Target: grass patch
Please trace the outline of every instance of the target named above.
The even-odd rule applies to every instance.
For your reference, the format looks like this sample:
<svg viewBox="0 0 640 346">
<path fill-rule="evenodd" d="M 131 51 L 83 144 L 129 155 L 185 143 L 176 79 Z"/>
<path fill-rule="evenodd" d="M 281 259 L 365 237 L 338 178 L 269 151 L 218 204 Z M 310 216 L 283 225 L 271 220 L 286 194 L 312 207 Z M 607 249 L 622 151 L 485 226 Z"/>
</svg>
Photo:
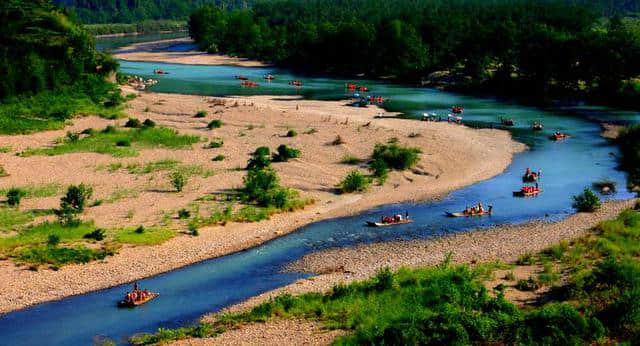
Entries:
<svg viewBox="0 0 640 346">
<path fill-rule="evenodd" d="M 17 187 L 26 194 L 24 194 L 23 198 L 40 198 L 56 196 L 62 194 L 63 190 L 62 184 L 54 183 L 48 184 L 23 186 Z M 10 189 L 0 189 L 0 195 L 5 195 Z"/>
<path fill-rule="evenodd" d="M 12 147 L 8 146 L 0 146 L 0 153 L 8 153 L 12 151 Z"/>
<path fill-rule="evenodd" d="M 81 263 L 85 263 L 106 258 L 110 254 L 107 250 L 101 249 L 95 250 L 82 245 L 72 247 L 42 246 L 21 250 L 14 255 L 17 262 L 22 264 L 37 265 L 49 264 L 54 269 L 66 264 Z"/>
<path fill-rule="evenodd" d="M 169 229 L 159 228 L 145 228 L 141 233 L 139 228 L 127 228 L 115 231 L 114 237 L 115 241 L 122 244 L 143 245 L 155 245 L 160 244 L 174 237 L 175 233 Z"/>
<path fill-rule="evenodd" d="M 109 198 L 103 201 L 105 203 L 114 203 L 124 199 L 135 198 L 139 196 L 139 192 L 138 191 L 134 189 L 123 188 L 119 188 L 115 190 L 114 190 Z"/>
<path fill-rule="evenodd" d="M 42 131 L 62 129 L 68 120 L 77 115 L 96 115 L 107 118 L 112 119 L 122 116 L 121 107 L 115 106 L 105 106 L 105 104 L 114 104 L 114 102 L 105 102 L 105 98 L 110 98 L 116 100 L 120 92 L 114 84 L 102 81 L 98 76 L 55 91 L 46 91 L 33 96 L 16 97 L 0 103 L 0 134 L 12 135 L 17 134 L 25 134 Z"/>
<path fill-rule="evenodd" d="M 340 162 L 340 163 L 345 164 L 352 165 L 359 164 L 361 161 L 362 160 L 352 155 L 346 154 L 348 155 L 343 156 Z"/>
<path fill-rule="evenodd" d="M 127 130 L 119 130 L 112 127 L 108 127 L 95 135 L 82 138 L 75 141 L 66 141 L 52 148 L 44 148 L 28 149 L 23 152 L 22 156 L 43 155 L 61 155 L 70 153 L 91 152 L 111 155 L 115 157 L 122 157 L 137 156 L 139 153 L 138 149 L 149 148 L 165 148 L 176 149 L 187 148 L 201 140 L 198 136 L 184 135 L 180 135 L 176 130 L 165 128 L 139 128 Z M 125 142 L 131 146 L 124 146 Z"/>
<path fill-rule="evenodd" d="M 82 239 L 85 234 L 94 230 L 94 225 L 90 222 L 81 223 L 77 225 L 70 226 L 66 226 L 56 222 L 45 222 L 19 231 L 17 235 L 9 237 L 0 238 L 0 251 L 6 255 L 12 255 L 13 251 L 20 248 L 37 246 L 46 244 L 50 235 L 58 236 L 61 242 L 69 242 Z"/>
<path fill-rule="evenodd" d="M 136 174 L 141 175 L 165 171 L 179 172 L 187 176 L 195 176 L 208 177 L 213 176 L 215 172 L 200 165 L 183 165 L 180 161 L 171 159 L 164 159 L 150 162 L 142 164 L 131 164 L 126 167 L 127 171 L 131 174 Z"/>
<path fill-rule="evenodd" d="M 33 211 L 29 210 L 25 211 L 16 208 L 0 207 L 0 232 L 4 232 L 14 230 L 19 230 L 23 226 L 30 223 L 37 217 L 49 215 L 53 214 L 53 210 L 41 210 Z"/>
</svg>

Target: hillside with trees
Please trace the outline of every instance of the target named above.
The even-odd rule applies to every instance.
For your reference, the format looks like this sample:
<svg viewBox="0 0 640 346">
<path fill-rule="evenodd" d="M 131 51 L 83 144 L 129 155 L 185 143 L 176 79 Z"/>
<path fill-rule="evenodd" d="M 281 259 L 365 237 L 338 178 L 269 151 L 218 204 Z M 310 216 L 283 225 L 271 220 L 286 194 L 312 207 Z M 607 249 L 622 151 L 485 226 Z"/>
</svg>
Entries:
<svg viewBox="0 0 640 346">
<path fill-rule="evenodd" d="M 5 0 L 0 3 L 0 21 L 5 24 L 0 34 L 0 117 L 0 128 L 2 133 L 26 132 L 59 127 L 65 120 L 76 112 L 88 110 L 101 114 L 105 107 L 112 107 L 120 103 L 120 93 L 116 86 L 106 81 L 105 77 L 117 69 L 117 62 L 109 56 L 96 51 L 94 38 L 64 13 L 64 11 L 52 5 L 46 0 Z M 113 111 L 108 109 L 105 114 Z"/>
<path fill-rule="evenodd" d="M 55 4 L 65 7 L 78 18 L 81 22 L 86 24 L 107 23 L 134 23 L 146 20 L 186 20 L 193 10 L 206 5 L 214 5 L 223 9 L 244 8 L 248 8 L 253 1 L 247 0 L 138 0 L 134 1 L 126 0 L 54 0 Z"/>
<path fill-rule="evenodd" d="M 448 71 L 468 82 L 456 83 L 458 87 L 476 89 L 480 83 L 485 90 L 526 96 L 540 100 L 554 95 L 585 96 L 621 100 L 631 103 L 639 88 L 632 78 L 640 74 L 640 27 L 637 22 L 616 17 L 604 21 L 598 12 L 602 9 L 561 1 L 496 0 L 488 2 L 481 0 L 400 0 L 391 2 L 378 0 L 274 0 L 257 2 L 251 9 L 227 11 L 215 6 L 207 6 L 196 11 L 189 17 L 190 34 L 202 49 L 215 53 L 233 54 L 309 71 L 352 74 L 365 73 L 370 77 L 391 76 L 401 80 L 419 81 L 434 71 Z"/>
</svg>

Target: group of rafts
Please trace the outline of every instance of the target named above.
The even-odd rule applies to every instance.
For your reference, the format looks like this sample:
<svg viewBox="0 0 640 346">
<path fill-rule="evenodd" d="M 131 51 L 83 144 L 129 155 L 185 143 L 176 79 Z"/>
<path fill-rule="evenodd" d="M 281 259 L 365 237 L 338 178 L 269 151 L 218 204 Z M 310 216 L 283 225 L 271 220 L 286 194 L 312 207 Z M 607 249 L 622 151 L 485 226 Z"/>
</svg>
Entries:
<svg viewBox="0 0 640 346">
<path fill-rule="evenodd" d="M 527 168 L 522 178 L 524 185 L 520 190 L 512 192 L 514 197 L 531 197 L 536 196 L 543 191 L 539 186 L 539 181 L 541 177 L 541 170 L 535 172 Z M 451 217 L 466 217 L 492 215 L 493 211 L 493 206 L 489 205 L 485 210 L 481 202 L 476 205 L 471 207 L 467 207 L 461 212 L 445 212 L 445 215 Z M 380 222 L 376 222 L 370 221 L 366 223 L 370 226 L 380 227 L 404 224 L 414 222 L 408 217 L 408 212 L 403 219 L 402 215 L 388 216 L 383 217 Z M 555 132 L 549 138 L 555 141 L 563 140 L 569 138 L 568 134 L 560 132 Z M 504 118 L 500 118 L 502 126 L 515 126 L 514 119 Z M 532 127 L 532 131 L 543 131 L 543 125 L 540 121 L 535 121 Z M 465 109 L 460 106 L 452 106 L 452 112 L 456 114 L 461 114 Z"/>
<path fill-rule="evenodd" d="M 353 83 L 346 83 L 345 88 L 348 92 L 352 93 L 353 98 L 357 99 L 353 106 L 365 106 L 369 104 L 374 104 L 381 105 L 385 100 L 384 96 L 374 95 L 365 95 L 370 91 L 368 87 L 360 85 Z"/>
<path fill-rule="evenodd" d="M 234 77 L 234 78 L 241 81 L 240 85 L 244 87 L 259 87 L 259 83 L 249 80 L 249 77 L 244 75 L 238 75 Z M 293 80 L 289 82 L 290 83 L 288 84 L 296 87 L 300 87 L 303 85 L 302 81 L 298 80 Z M 275 80 L 275 76 L 271 74 L 263 75 L 263 79 L 268 82 Z"/>
</svg>

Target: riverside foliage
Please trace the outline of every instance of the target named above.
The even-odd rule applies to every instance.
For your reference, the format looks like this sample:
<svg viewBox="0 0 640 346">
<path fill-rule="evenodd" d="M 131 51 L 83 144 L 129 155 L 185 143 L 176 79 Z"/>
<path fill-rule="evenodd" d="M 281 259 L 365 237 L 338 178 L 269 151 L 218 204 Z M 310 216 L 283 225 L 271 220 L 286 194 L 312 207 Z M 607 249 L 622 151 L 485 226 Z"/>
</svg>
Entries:
<svg viewBox="0 0 640 346">
<path fill-rule="evenodd" d="M 0 104 L 0 134 L 24 133 L 61 128 L 66 120 L 79 113 L 86 114 L 97 114 L 108 117 L 118 116 L 117 107 L 123 100 L 119 90 L 104 78 L 117 69 L 117 62 L 108 55 L 96 52 L 94 38 L 63 11 L 46 1 L 38 0 L 5 0 L 0 2 L 0 22 L 4 24 L 0 34 Z"/>
<path fill-rule="evenodd" d="M 161 329 L 158 333 L 133 337 L 132 344 L 139 345 L 192 337 L 211 337 L 246 323 L 266 321 L 277 318 L 302 318 L 321 321 L 329 329 L 347 329 L 350 333 L 335 340 L 336 345 L 374 344 L 397 345 L 448 345 L 489 344 L 530 345 L 576 345 L 634 341 L 640 337 L 640 260 L 637 255 L 640 236 L 640 213 L 628 210 L 614 220 L 604 222 L 596 228 L 597 233 L 576 240 L 572 245 L 561 243 L 530 257 L 532 264 L 553 262 L 567 277 L 563 287 L 555 287 L 548 303 L 521 309 L 505 299 L 501 290 L 496 288 L 496 294 L 490 294 L 483 281 L 490 279 L 495 268 L 500 266 L 494 263 L 481 264 L 473 266 L 452 266 L 446 261 L 437 267 L 414 269 L 404 269 L 394 272 L 384 269 L 368 280 L 347 284 L 339 284 L 327 293 L 308 293 L 297 296 L 281 295 L 255 307 L 250 311 L 217 315 L 214 323 L 201 322 L 198 326 L 173 330 Z M 545 284 L 541 274 L 533 283 Z"/>
<path fill-rule="evenodd" d="M 584 3 L 558 0 L 544 1 L 510 0 L 487 1 L 477 0 L 402 0 L 394 1 L 372 0 L 274 0 L 257 2 L 251 9 L 228 11 L 209 5 L 194 12 L 189 19 L 189 32 L 201 48 L 212 53 L 226 53 L 317 72 L 366 73 L 372 76 L 394 76 L 403 80 L 419 80 L 434 71 L 449 71 L 454 76 L 471 76 L 471 82 L 457 81 L 460 87 L 476 87 L 480 84 L 497 92 L 516 93 L 538 99 L 545 99 L 554 94 L 585 95 L 602 99 L 613 95 L 634 104 L 635 83 L 629 80 L 640 73 L 640 65 L 635 57 L 640 56 L 640 32 L 637 22 L 621 20 L 617 17 L 603 22 L 599 21 L 599 8 Z"/>
</svg>

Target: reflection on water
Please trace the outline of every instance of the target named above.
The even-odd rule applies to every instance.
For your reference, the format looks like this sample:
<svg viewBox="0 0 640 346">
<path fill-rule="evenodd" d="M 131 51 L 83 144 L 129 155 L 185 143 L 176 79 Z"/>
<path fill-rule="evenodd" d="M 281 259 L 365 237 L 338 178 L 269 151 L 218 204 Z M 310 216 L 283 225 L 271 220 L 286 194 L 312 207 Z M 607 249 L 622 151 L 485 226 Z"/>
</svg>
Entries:
<svg viewBox="0 0 640 346">
<path fill-rule="evenodd" d="M 384 105 L 387 109 L 418 117 L 425 112 L 446 116 L 451 105 L 458 104 L 465 106 L 464 120 L 483 126 L 497 124 L 501 116 L 515 119 L 516 125 L 512 130 L 514 138 L 529 144 L 531 149 L 516 156 L 513 162 L 503 174 L 452 193 L 443 200 L 434 202 L 390 205 L 367 211 L 359 215 L 320 222 L 306 226 L 296 232 L 247 251 L 203 262 L 141 281 L 140 285 L 162 293 L 158 299 L 138 309 L 117 309 L 116 302 L 129 287 L 125 285 L 37 306 L 0 317 L 0 344 L 23 345 L 53 344 L 60 345 L 89 344 L 95 336 L 100 335 L 122 342 L 124 337 L 139 332 L 150 332 L 160 327 L 173 327 L 192 322 L 203 313 L 216 310 L 260 293 L 289 283 L 308 274 L 281 272 L 282 266 L 312 251 L 331 247 L 403 239 L 420 239 L 482 227 L 508 223 L 519 223 L 534 219 L 557 220 L 572 212 L 570 197 L 599 178 L 608 177 L 624 187 L 624 174 L 616 170 L 616 148 L 598 136 L 601 129 L 596 121 L 638 121 L 638 113 L 619 112 L 604 108 L 579 108 L 557 113 L 500 102 L 492 99 L 463 96 L 431 89 L 415 88 L 370 81 L 354 81 L 369 86 L 372 92 L 391 99 Z M 153 90 L 206 95 L 242 95 L 255 94 L 296 95 L 319 99 L 338 99 L 350 95 L 344 89 L 345 80 L 315 77 L 296 76 L 279 69 L 174 65 L 153 63 L 121 62 L 123 72 L 152 77 L 152 70 L 160 67 L 170 75 L 154 76 L 161 81 Z M 536 198 L 512 198 L 512 192 L 521 186 L 521 175 L 527 167 L 543 170 L 542 187 L 546 191 Z M 365 221 L 407 209 L 416 222 L 391 228 L 364 228 Z M 443 211 L 458 211 L 478 201 L 493 205 L 495 215 L 483 218 L 446 218 Z M 261 83 L 258 89 L 243 89 L 232 76 L 244 74 Z M 551 142 L 546 137 L 556 129 L 572 134 L 571 139 L 563 142 Z M 545 131 L 536 134 L 529 127 L 536 119 L 545 123 Z M 303 79 L 303 88 L 293 88 L 286 83 L 293 79 Z M 608 197 L 616 199 L 632 197 L 625 190 Z M 275 74 L 277 79 L 270 83 L 260 80 L 264 74 Z"/>
</svg>

